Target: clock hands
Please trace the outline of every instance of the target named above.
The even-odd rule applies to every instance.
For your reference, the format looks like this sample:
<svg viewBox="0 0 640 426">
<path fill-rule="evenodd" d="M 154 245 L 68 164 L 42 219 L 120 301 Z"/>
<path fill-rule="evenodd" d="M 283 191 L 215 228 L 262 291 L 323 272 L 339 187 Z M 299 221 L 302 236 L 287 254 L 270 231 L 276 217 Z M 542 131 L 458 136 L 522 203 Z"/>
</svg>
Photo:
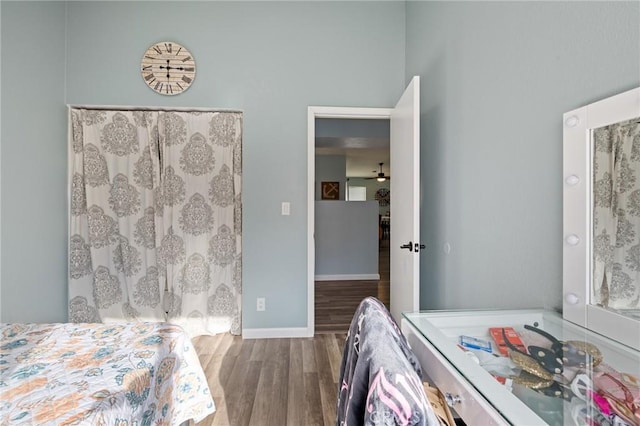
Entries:
<svg viewBox="0 0 640 426">
<path fill-rule="evenodd" d="M 169 77 L 170 79 L 170 71 L 173 70 L 184 71 L 186 70 L 185 67 L 172 67 L 170 64 L 170 60 L 168 59 L 165 61 L 167 62 L 167 66 L 166 67 L 161 65 L 159 67 L 162 71 L 162 69 L 166 69 L 167 73 L 166 75 L 168 79 Z"/>
<path fill-rule="evenodd" d="M 169 70 L 173 69 L 174 70 L 184 71 L 188 70 L 184 67 L 175 67 L 167 66 L 166 69 Z M 160 66 L 160 67 L 161 69 L 166 67 Z"/>
</svg>

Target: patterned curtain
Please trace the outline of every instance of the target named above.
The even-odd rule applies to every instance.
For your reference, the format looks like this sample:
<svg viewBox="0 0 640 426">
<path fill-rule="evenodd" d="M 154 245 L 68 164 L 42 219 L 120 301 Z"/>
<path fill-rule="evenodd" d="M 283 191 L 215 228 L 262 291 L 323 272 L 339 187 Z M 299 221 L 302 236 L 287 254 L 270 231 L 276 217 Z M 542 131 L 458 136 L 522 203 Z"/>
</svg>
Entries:
<svg viewBox="0 0 640 426">
<path fill-rule="evenodd" d="M 595 129 L 593 133 L 595 142 L 594 157 L 594 210 L 593 221 L 594 243 L 594 283 L 593 290 L 596 303 L 615 309 L 640 309 L 640 119 L 635 119 Z"/>
<path fill-rule="evenodd" d="M 69 318 L 71 322 L 167 321 L 181 325 L 192 336 L 225 332 L 240 334 L 241 260 L 241 170 L 242 114 L 235 112 L 121 111 L 80 109 L 72 108 L 71 112 L 71 209 L 69 256 Z"/>
<path fill-rule="evenodd" d="M 160 152 L 162 168 L 160 189 L 156 198 L 156 213 L 161 219 L 163 236 L 158 255 L 158 261 L 166 278 L 169 293 L 165 301 L 170 321 L 190 330 L 193 335 L 208 334 L 206 330 L 221 331 L 230 330 L 235 334 L 240 334 L 241 252 L 241 207 L 240 194 L 241 160 L 241 115 L 237 113 L 201 113 L 167 112 L 159 116 Z"/>
</svg>

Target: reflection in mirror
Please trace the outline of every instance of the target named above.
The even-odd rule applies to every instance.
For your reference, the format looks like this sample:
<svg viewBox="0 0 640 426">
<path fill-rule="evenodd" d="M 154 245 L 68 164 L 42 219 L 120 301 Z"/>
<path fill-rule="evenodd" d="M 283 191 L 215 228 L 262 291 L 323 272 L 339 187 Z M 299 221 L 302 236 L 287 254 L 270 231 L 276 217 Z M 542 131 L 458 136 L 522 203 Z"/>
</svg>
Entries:
<svg viewBox="0 0 640 426">
<path fill-rule="evenodd" d="M 640 86 L 565 113 L 563 119 L 563 318 L 632 348 L 640 351 L 640 219 L 640 141 L 638 136 L 640 116 Z"/>
<path fill-rule="evenodd" d="M 593 129 L 592 135 L 593 145 L 593 258 L 593 276 L 592 303 L 596 304 L 624 315 L 640 319 L 640 117 Z"/>
</svg>

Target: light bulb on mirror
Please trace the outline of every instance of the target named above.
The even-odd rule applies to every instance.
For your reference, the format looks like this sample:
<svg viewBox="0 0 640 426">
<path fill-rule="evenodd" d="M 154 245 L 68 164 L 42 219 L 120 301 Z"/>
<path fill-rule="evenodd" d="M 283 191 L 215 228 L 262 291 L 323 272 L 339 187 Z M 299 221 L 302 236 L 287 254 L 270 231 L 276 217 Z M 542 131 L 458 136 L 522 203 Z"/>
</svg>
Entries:
<svg viewBox="0 0 640 426">
<path fill-rule="evenodd" d="M 580 121 L 580 119 L 576 116 L 575 115 L 568 117 L 565 121 L 565 125 L 568 127 L 572 128 L 578 125 Z"/>
<path fill-rule="evenodd" d="M 569 245 L 574 246 L 578 245 L 580 241 L 580 239 L 577 235 L 573 234 L 571 234 L 566 237 L 566 241 Z"/>
<path fill-rule="evenodd" d="M 565 301 L 570 305 L 574 305 L 578 303 L 579 301 L 579 297 L 574 293 L 567 293 L 565 296 Z"/>
<path fill-rule="evenodd" d="M 569 175 L 565 180 L 566 184 L 570 186 L 574 186 L 580 182 L 580 178 L 578 176 L 574 175 Z"/>
</svg>

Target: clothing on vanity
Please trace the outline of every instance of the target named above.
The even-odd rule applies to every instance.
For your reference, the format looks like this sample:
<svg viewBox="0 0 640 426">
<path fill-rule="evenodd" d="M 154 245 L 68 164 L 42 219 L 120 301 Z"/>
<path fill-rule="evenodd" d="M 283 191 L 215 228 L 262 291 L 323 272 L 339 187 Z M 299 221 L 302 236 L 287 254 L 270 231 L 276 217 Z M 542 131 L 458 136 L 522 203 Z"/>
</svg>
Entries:
<svg viewBox="0 0 640 426">
<path fill-rule="evenodd" d="M 361 302 L 354 315 L 348 333 L 341 363 L 336 426 L 378 425 L 440 425 L 438 420 L 425 394 L 422 382 L 422 370 L 405 337 L 383 304 L 375 298 L 369 297 Z"/>
</svg>

